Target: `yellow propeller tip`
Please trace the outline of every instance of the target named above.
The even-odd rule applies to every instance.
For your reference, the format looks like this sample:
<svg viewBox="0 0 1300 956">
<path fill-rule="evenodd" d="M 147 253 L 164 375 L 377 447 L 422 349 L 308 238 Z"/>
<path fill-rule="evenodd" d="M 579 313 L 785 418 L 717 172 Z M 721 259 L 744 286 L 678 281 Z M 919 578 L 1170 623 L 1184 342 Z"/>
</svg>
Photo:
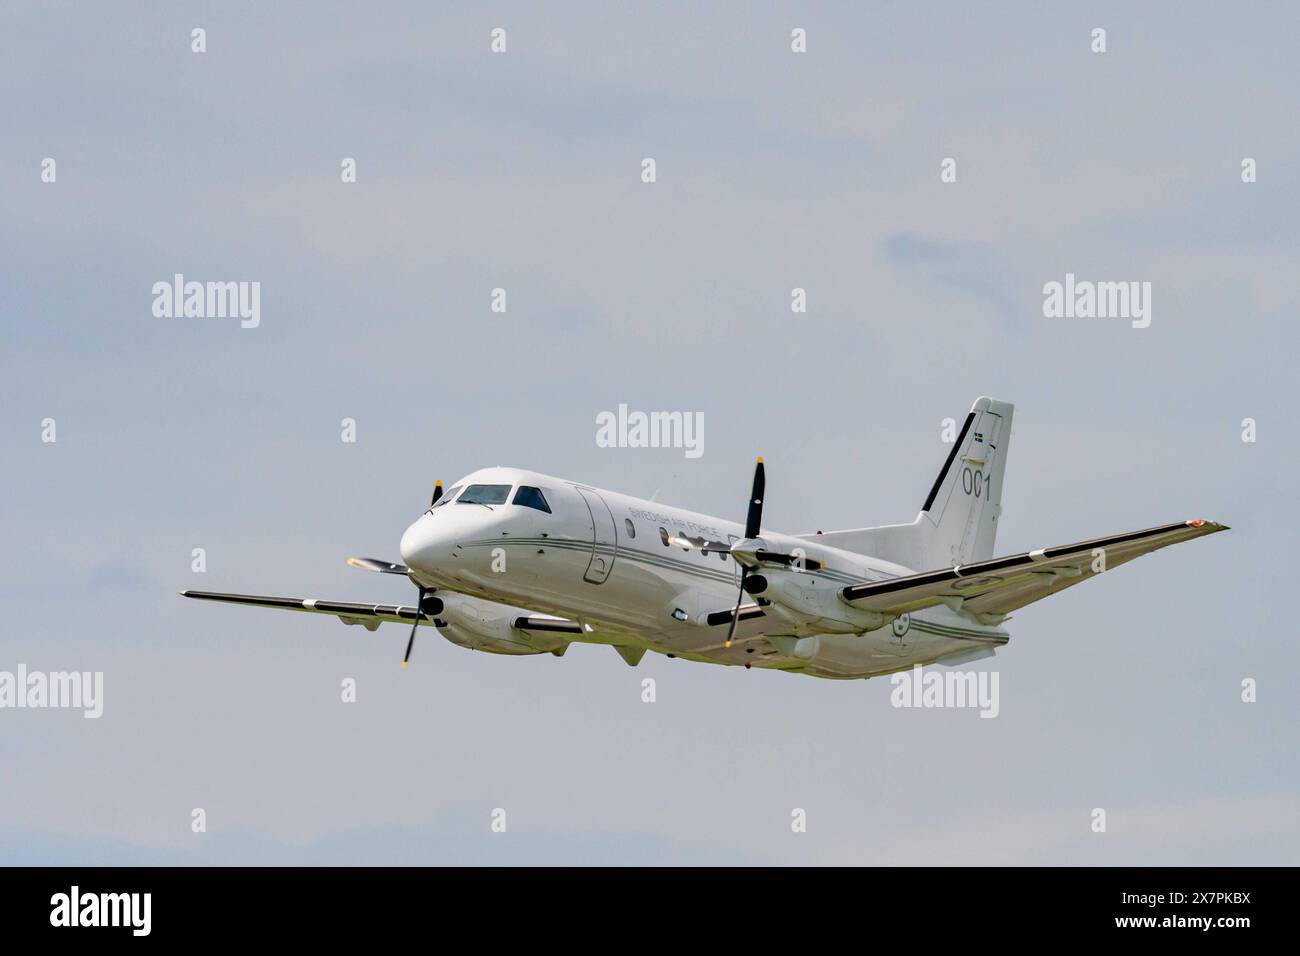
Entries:
<svg viewBox="0 0 1300 956">
<path fill-rule="evenodd" d="M 758 455 L 757 459 L 757 463 L 763 463 L 763 457 Z"/>
<path fill-rule="evenodd" d="M 403 667 L 401 668 L 405 668 L 409 665 L 407 661 L 403 661 L 401 665 Z"/>
<path fill-rule="evenodd" d="M 435 486 L 437 487 L 441 487 L 443 483 L 442 482 L 441 480 L 436 480 L 435 482 Z"/>
<path fill-rule="evenodd" d="M 731 641 L 726 641 L 725 643 L 725 647 L 729 649 L 731 646 Z"/>
</svg>

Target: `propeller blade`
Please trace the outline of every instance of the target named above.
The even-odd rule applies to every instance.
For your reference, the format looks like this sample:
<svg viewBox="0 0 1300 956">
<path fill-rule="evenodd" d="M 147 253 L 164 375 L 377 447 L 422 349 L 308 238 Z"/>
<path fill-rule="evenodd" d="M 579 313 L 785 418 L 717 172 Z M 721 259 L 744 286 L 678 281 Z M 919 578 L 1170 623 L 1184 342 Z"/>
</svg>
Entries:
<svg viewBox="0 0 1300 956">
<path fill-rule="evenodd" d="M 686 550 L 698 550 L 706 554 L 729 554 L 731 550 L 730 545 L 722 542 L 714 542 L 702 537 L 694 538 L 689 536 L 669 534 L 666 532 L 660 537 L 664 544 L 671 547 L 680 547 Z"/>
<path fill-rule="evenodd" d="M 820 570 L 825 567 L 823 562 L 804 556 L 786 553 L 761 550 L 754 551 L 755 560 L 766 563 L 772 563 L 789 567 L 797 566 L 800 570 Z"/>
<path fill-rule="evenodd" d="M 732 644 L 732 640 L 739 618 L 740 608 L 743 601 L 745 580 L 749 572 L 747 567 L 742 566 L 740 581 L 740 590 L 738 594 L 735 607 L 732 613 L 732 616 L 724 646 L 729 649 Z"/>
<path fill-rule="evenodd" d="M 404 565 L 379 559 L 360 557 L 349 557 L 347 561 L 348 565 L 359 569 L 376 572 L 407 576 L 409 569 Z"/>
<path fill-rule="evenodd" d="M 765 493 L 765 467 L 761 455 L 756 463 L 751 495 L 746 518 L 745 531 L 745 541 L 748 542 L 759 537 L 761 526 L 763 500 Z M 745 593 L 745 584 L 750 572 L 749 566 L 738 558 L 734 551 L 733 556 L 741 565 L 740 586 L 725 642 L 726 649 L 731 647 Z"/>
<path fill-rule="evenodd" d="M 751 539 L 758 537 L 761 523 L 763 499 L 765 491 L 765 470 L 762 457 L 758 457 L 756 465 L 752 491 L 747 515 L 745 531 L 745 539 Z"/>
<path fill-rule="evenodd" d="M 443 494 L 443 486 L 441 480 L 437 480 L 432 495 L 429 508 L 431 508 L 439 501 Z"/>
<path fill-rule="evenodd" d="M 416 608 L 416 614 L 409 637 L 402 665 L 403 669 L 407 667 L 412 651 L 417 628 L 423 613 L 423 602 L 425 591 L 424 587 L 419 587 Z"/>
</svg>

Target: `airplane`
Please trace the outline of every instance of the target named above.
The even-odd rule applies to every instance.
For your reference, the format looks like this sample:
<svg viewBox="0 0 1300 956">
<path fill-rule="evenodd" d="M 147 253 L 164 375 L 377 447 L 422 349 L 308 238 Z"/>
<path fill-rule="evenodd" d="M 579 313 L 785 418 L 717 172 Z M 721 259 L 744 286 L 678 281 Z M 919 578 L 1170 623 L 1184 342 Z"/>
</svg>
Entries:
<svg viewBox="0 0 1300 956">
<path fill-rule="evenodd" d="M 400 537 L 400 562 L 350 557 L 350 566 L 408 578 L 418 591 L 412 607 L 185 590 L 184 597 L 323 614 L 374 632 L 382 622 L 411 624 L 403 666 L 409 662 L 418 627 L 430 625 L 454 645 L 498 654 L 563 656 L 572 643 L 608 644 L 632 667 L 649 651 L 692 661 L 769 669 L 833 679 L 862 679 L 935 663 L 951 666 L 989 657 L 1010 639 L 1003 626 L 1012 612 L 1156 549 L 1228 529 L 1220 523 L 1196 519 L 993 558 L 1014 407 L 984 396 L 975 401 L 915 520 L 907 524 L 792 535 L 761 527 L 766 467 L 759 457 L 744 524 L 517 468 L 497 467 L 471 472 L 444 493 L 438 481 L 429 507 Z"/>
</svg>

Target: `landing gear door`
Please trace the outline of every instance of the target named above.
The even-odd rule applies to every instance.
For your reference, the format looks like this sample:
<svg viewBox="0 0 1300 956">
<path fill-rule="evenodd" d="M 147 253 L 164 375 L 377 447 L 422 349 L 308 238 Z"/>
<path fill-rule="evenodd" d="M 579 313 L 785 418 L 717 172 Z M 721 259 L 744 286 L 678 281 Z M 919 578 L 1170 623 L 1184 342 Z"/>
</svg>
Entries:
<svg viewBox="0 0 1300 956">
<path fill-rule="evenodd" d="M 593 528 L 593 539 L 591 556 L 588 567 L 584 575 L 584 580 L 594 584 L 603 583 L 608 577 L 615 561 L 617 549 L 617 533 L 615 521 L 611 511 L 601 496 L 593 490 L 577 488 L 590 512 Z"/>
</svg>

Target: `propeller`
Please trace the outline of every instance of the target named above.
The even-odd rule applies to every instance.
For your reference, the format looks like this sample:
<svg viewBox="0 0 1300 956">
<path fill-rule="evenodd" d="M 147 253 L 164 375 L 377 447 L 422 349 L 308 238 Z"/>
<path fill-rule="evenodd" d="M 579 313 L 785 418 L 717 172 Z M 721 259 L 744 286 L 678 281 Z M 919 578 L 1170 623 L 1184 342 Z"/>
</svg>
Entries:
<svg viewBox="0 0 1300 956">
<path fill-rule="evenodd" d="M 424 616 L 425 596 L 436 589 L 426 588 L 412 577 L 409 568 L 402 564 L 379 559 L 350 557 L 347 562 L 350 566 L 369 571 L 407 576 L 417 587 L 417 603 L 415 609 L 415 616 L 402 663 L 403 669 L 408 666 L 417 629 L 421 620 Z M 443 483 L 439 479 L 435 484 L 429 506 L 430 511 L 442 497 L 444 492 Z M 431 613 L 439 613 L 436 609 Z"/>
<path fill-rule="evenodd" d="M 421 619 L 425 589 L 423 586 L 418 586 L 417 604 L 415 608 L 415 616 L 402 663 L 403 668 L 407 668 L 412 651 L 417 628 Z"/>
<path fill-rule="evenodd" d="M 415 616 L 402 663 L 403 668 L 407 668 L 412 651 L 417 629 L 423 615 L 424 597 L 427 592 L 424 586 L 417 583 L 417 603 L 415 609 Z M 429 507 L 431 511 L 443 495 L 444 491 L 441 480 L 436 480 Z"/>
<path fill-rule="evenodd" d="M 744 538 L 729 545 L 718 542 L 705 541 L 701 544 L 675 536 L 670 538 L 670 542 L 686 547 L 698 547 L 704 553 L 729 554 L 741 567 L 739 591 L 724 646 L 731 647 L 748 581 L 752 579 L 759 583 L 761 576 L 755 572 L 760 565 L 768 563 L 797 568 L 818 570 L 826 566 L 822 562 L 807 558 L 799 548 L 793 553 L 771 551 L 759 546 L 765 543 L 759 538 L 765 490 L 765 468 L 763 460 L 760 456 L 757 460 L 744 531 Z"/>
<path fill-rule="evenodd" d="M 763 501 L 765 490 L 765 468 L 761 455 L 757 460 L 746 519 L 744 540 L 749 541 L 757 537 L 760 531 Z M 750 572 L 749 564 L 739 561 L 741 568 L 739 590 L 729 626 L 724 647 L 730 648 L 739 617 L 740 608 L 745 592 L 745 584 Z"/>
</svg>

